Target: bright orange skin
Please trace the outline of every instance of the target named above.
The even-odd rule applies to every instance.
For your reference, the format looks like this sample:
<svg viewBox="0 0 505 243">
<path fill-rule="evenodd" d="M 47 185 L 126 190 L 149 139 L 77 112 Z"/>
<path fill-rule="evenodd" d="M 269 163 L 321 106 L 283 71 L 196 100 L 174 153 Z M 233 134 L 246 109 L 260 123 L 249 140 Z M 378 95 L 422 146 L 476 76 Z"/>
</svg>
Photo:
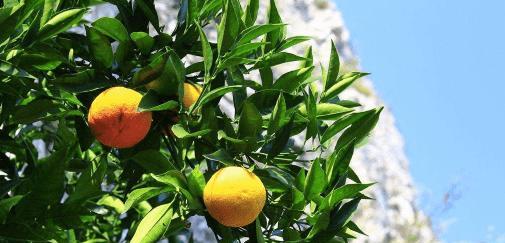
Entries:
<svg viewBox="0 0 505 243">
<path fill-rule="evenodd" d="M 265 205 L 266 195 L 266 190 L 260 179 L 253 173 L 244 168 L 235 166 L 229 166 L 221 169 L 213 174 L 204 189 L 204 203 L 210 215 L 220 223 L 229 227 L 242 227 L 254 222 Z"/>
<path fill-rule="evenodd" d="M 88 121 L 90 129 L 99 142 L 107 146 L 117 148 L 127 148 L 132 147 L 142 140 L 147 134 L 151 126 L 152 116 L 151 112 L 138 112 L 137 109 L 141 99 L 142 95 L 134 90 L 122 87 L 113 87 L 104 91 L 97 96 L 92 103 L 88 115 Z"/>
</svg>

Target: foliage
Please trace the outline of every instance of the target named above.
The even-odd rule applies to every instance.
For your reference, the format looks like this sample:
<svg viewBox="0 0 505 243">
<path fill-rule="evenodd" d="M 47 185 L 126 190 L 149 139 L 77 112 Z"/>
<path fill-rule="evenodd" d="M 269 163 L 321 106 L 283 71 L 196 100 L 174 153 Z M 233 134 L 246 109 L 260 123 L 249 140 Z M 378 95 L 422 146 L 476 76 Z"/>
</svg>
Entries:
<svg viewBox="0 0 505 243">
<path fill-rule="evenodd" d="M 377 122 L 381 108 L 359 112 L 354 109 L 360 104 L 339 99 L 338 95 L 365 73 L 340 73 L 337 50 L 332 45 L 329 70 L 323 74 L 323 88 L 314 85 L 314 67 L 310 52 L 304 57 L 286 52 L 288 48 L 305 42 L 308 37 L 288 37 L 274 1 L 270 1 L 267 24 L 257 24 L 259 0 L 251 0 L 243 7 L 238 0 L 181 0 L 176 28 L 169 34 L 160 23 L 152 0 L 106 0 L 120 9 L 116 18 L 101 18 L 91 23 L 84 21 L 83 16 L 96 1 L 4 0 L 0 13 L 0 174 L 0 241 L 7 241 L 106 242 L 128 240 L 135 242 L 150 242 L 187 233 L 188 218 L 194 215 L 203 215 L 218 239 L 227 242 L 247 238 L 253 241 L 346 241 L 362 231 L 350 219 L 360 200 L 369 198 L 359 192 L 370 185 L 361 182 L 349 165 L 355 147 L 367 137 Z M 266 205 L 256 222 L 246 228 L 225 228 L 208 216 L 202 201 L 202 188 L 214 171 L 228 165 L 239 165 L 250 169 L 261 178 L 268 192 Z M 132 149 L 114 149 L 103 146 L 94 139 L 87 126 L 86 117 L 91 102 L 102 90 L 114 86 L 125 86 L 144 93 L 139 109 L 153 111 L 153 124 L 147 137 Z M 182 105 L 183 83 L 188 81 L 202 85 L 203 91 L 197 102 L 187 110 Z M 319 140 L 323 144 L 307 150 L 293 146 L 291 138 L 302 133 L 306 140 Z M 235 115 L 230 117 L 221 110 L 218 104 L 225 94 L 232 94 Z M 274 67 L 288 62 L 300 62 L 300 67 L 277 77 L 273 75 Z M 157 79 L 165 87 L 164 92 L 147 90 L 145 84 Z M 204 29 L 217 28 L 217 43 L 209 42 Z M 306 161 L 299 156 L 307 152 L 330 154 Z M 200 56 L 202 61 L 190 64 L 187 56 Z M 70 28 L 80 25 L 81 33 Z M 336 146 L 329 147 L 330 141 L 336 140 Z M 245 89 L 254 91 L 249 96 Z"/>
</svg>

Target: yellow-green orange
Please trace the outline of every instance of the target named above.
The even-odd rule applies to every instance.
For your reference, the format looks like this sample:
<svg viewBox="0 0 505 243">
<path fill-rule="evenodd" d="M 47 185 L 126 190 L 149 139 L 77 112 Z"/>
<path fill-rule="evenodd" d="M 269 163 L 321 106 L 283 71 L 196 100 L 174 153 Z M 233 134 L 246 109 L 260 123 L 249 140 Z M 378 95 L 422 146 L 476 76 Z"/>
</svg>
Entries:
<svg viewBox="0 0 505 243">
<path fill-rule="evenodd" d="M 210 215 L 220 223 L 229 227 L 241 227 L 253 223 L 265 205 L 266 195 L 266 191 L 264 186 L 260 179 L 253 173 L 244 168 L 231 166 L 221 169 L 212 176 L 205 187 L 204 192 L 204 203 Z"/>
<path fill-rule="evenodd" d="M 104 91 L 97 96 L 92 103 L 88 115 L 88 121 L 90 129 L 94 135 L 101 143 L 110 147 L 121 148 L 127 148 L 132 147 L 142 140 L 147 134 L 151 126 L 152 116 L 151 112 L 139 112 L 137 111 L 142 95 L 134 90 L 122 87 L 113 87 Z"/>
<path fill-rule="evenodd" d="M 183 104 L 186 109 L 188 108 L 195 103 L 198 99 L 202 91 L 201 86 L 200 86 L 196 84 L 188 83 L 184 83 L 184 91 Z"/>
</svg>

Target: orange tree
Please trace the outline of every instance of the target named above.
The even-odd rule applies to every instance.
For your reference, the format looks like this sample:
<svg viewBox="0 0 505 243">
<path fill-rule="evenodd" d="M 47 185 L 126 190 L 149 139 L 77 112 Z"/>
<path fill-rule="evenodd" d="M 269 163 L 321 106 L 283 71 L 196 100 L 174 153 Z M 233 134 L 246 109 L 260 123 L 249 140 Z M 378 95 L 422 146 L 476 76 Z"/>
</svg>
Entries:
<svg viewBox="0 0 505 243">
<path fill-rule="evenodd" d="M 82 18 L 91 5 L 101 1 L 3 0 L 0 15 L 0 241 L 110 242 L 114 241 L 151 242 L 188 233 L 188 217 L 202 215 L 218 241 L 345 241 L 361 231 L 351 218 L 361 199 L 370 199 L 360 192 L 371 184 L 362 183 L 349 165 L 355 147 L 367 137 L 377 122 L 381 108 L 357 112 L 358 103 L 337 98 L 340 93 L 365 74 L 359 72 L 341 73 L 339 59 L 335 46 L 331 45 L 329 66 L 316 75 L 310 46 L 305 56 L 297 56 L 286 50 L 310 39 L 302 36 L 288 37 L 273 0 L 267 12 L 266 23 L 257 25 L 259 0 L 249 0 L 243 7 L 238 0 L 181 0 L 175 29 L 168 33 L 160 23 L 152 0 L 106 0 L 120 11 L 115 18 L 104 17 L 90 23 Z M 299 68 L 274 76 L 272 69 L 287 62 L 299 62 Z M 234 116 L 223 112 L 219 103 L 224 95 L 232 97 Z M 317 141 L 318 146 L 294 146 L 293 136 Z M 208 41 L 206 30 L 217 32 L 217 41 Z M 307 151 L 317 155 L 305 160 Z"/>
</svg>

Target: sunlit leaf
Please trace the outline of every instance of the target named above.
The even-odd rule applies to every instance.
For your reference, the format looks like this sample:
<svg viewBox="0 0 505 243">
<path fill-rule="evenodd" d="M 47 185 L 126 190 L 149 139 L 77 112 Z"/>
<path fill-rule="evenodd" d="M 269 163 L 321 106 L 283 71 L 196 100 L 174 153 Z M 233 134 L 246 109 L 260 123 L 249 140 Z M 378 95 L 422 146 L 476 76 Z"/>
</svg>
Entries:
<svg viewBox="0 0 505 243">
<path fill-rule="evenodd" d="M 163 236 L 172 219 L 173 213 L 172 205 L 173 204 L 169 203 L 158 206 L 150 211 L 140 222 L 131 241 L 132 243 L 151 242 L 156 242 L 162 236 Z"/>
</svg>

